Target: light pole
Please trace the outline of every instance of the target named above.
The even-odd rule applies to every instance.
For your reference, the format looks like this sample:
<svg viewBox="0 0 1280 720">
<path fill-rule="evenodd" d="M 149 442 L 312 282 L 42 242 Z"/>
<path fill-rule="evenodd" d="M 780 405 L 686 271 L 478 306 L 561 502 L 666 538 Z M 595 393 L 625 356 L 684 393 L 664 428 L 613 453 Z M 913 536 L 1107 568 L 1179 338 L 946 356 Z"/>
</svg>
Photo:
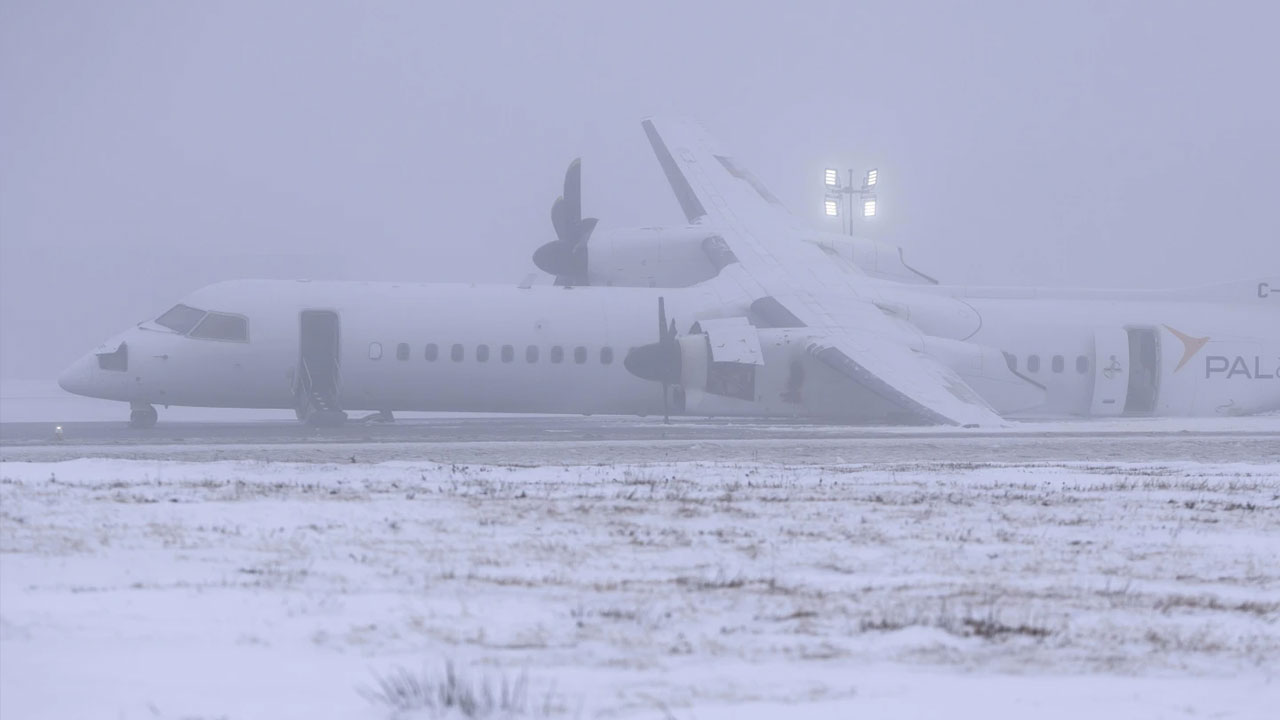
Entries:
<svg viewBox="0 0 1280 720">
<path fill-rule="evenodd" d="M 824 174 L 825 191 L 824 212 L 829 217 L 839 216 L 841 206 L 847 204 L 847 224 L 842 218 L 842 232 L 847 228 L 847 234 L 853 236 L 853 222 L 855 201 L 862 205 L 862 216 L 866 218 L 875 217 L 877 209 L 877 202 L 875 191 L 878 179 L 878 169 L 872 169 L 867 172 L 860 187 L 854 186 L 852 169 L 847 170 L 848 184 L 841 185 L 839 170 L 832 168 L 826 168 Z"/>
</svg>

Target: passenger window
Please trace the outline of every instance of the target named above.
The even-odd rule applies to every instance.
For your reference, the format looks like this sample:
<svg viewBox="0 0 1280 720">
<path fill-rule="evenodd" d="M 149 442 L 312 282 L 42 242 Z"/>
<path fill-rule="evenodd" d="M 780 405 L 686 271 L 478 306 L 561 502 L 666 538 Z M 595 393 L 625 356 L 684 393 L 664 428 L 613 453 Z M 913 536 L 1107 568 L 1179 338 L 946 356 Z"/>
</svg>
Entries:
<svg viewBox="0 0 1280 720">
<path fill-rule="evenodd" d="M 379 360 L 382 356 L 383 351 L 381 343 L 377 342 L 372 342 L 369 346 L 369 350 L 368 355 L 371 360 Z"/>
<path fill-rule="evenodd" d="M 578 364 L 584 364 L 587 359 L 587 349 L 582 346 L 577 346 L 574 351 L 574 361 Z"/>
<path fill-rule="evenodd" d="M 407 361 L 410 356 L 410 346 L 406 343 L 401 343 L 397 345 L 396 355 L 398 360 L 403 361 Z"/>
<path fill-rule="evenodd" d="M 564 351 L 562 346 L 552 346 L 550 353 L 550 358 L 551 362 L 557 364 L 562 362 L 564 357 Z"/>
<path fill-rule="evenodd" d="M 248 342 L 247 319 L 242 316 L 213 312 L 209 312 L 189 335 L 194 338 L 241 342 Z"/>
<path fill-rule="evenodd" d="M 433 343 L 426 345 L 425 352 L 425 358 L 427 361 L 434 362 L 438 359 L 439 350 L 437 345 Z"/>
<path fill-rule="evenodd" d="M 613 349 L 610 347 L 603 347 L 600 352 L 600 362 L 605 365 L 611 364 L 613 360 Z"/>
<path fill-rule="evenodd" d="M 1017 356 L 1011 353 L 1004 353 L 1007 365 L 1010 370 L 1015 373 L 1018 371 L 1018 363 Z"/>
<path fill-rule="evenodd" d="M 1030 355 L 1027 359 L 1027 370 L 1033 373 L 1037 373 L 1040 368 L 1040 359 L 1038 355 Z"/>
<path fill-rule="evenodd" d="M 1062 373 L 1064 369 L 1064 357 L 1060 355 L 1055 355 L 1052 359 L 1052 369 L 1054 373 Z"/>
<path fill-rule="evenodd" d="M 509 363 L 513 361 L 514 355 L 514 348 L 510 345 L 503 345 L 501 349 L 501 359 L 503 363 Z"/>
<path fill-rule="evenodd" d="M 476 347 L 476 359 L 480 362 L 486 362 L 489 358 L 489 346 L 482 344 Z"/>
<path fill-rule="evenodd" d="M 526 347 L 526 363 L 534 363 L 538 362 L 539 356 L 539 349 L 536 345 L 531 345 Z"/>
<path fill-rule="evenodd" d="M 1088 356 L 1081 355 L 1076 358 L 1076 369 L 1078 373 L 1083 374 L 1088 373 L 1090 365 Z"/>
<path fill-rule="evenodd" d="M 454 344 L 451 349 L 451 360 L 455 362 L 459 362 L 463 360 L 464 354 L 464 347 L 460 344 Z"/>
<path fill-rule="evenodd" d="M 182 304 L 178 304 L 155 320 L 157 324 L 184 335 L 189 332 L 205 316 L 205 311 L 196 309 Z"/>
</svg>

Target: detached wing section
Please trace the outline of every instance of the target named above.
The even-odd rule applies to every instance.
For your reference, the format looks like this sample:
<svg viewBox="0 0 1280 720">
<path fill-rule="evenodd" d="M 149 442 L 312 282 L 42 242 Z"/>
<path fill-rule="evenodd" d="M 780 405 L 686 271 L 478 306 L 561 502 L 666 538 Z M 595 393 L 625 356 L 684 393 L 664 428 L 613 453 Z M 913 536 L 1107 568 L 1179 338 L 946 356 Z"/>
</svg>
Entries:
<svg viewBox="0 0 1280 720">
<path fill-rule="evenodd" d="M 718 151 L 706 132 L 693 122 L 649 119 L 641 123 L 667 178 L 689 222 L 715 226 L 737 262 L 728 264 L 721 272 L 721 281 L 736 283 L 746 295 L 770 308 L 773 315 L 787 317 L 789 324 L 803 325 L 816 331 L 808 352 L 840 374 L 873 391 L 920 422 L 962 425 L 1003 425 L 1000 416 L 952 370 L 924 353 L 920 333 L 909 324 L 889 318 L 875 306 L 876 292 L 865 276 L 834 267 L 816 245 L 796 241 L 796 225 L 792 216 L 760 182 L 728 156 Z"/>
</svg>

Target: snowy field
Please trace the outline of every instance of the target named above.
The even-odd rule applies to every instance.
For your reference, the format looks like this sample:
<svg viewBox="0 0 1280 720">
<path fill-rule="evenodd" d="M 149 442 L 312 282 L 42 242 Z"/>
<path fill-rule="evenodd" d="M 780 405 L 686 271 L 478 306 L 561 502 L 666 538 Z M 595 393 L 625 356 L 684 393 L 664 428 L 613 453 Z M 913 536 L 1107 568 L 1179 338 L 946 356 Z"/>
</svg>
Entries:
<svg viewBox="0 0 1280 720">
<path fill-rule="evenodd" d="M 1273 718 L 1280 703 L 1280 465 L 1150 463 L 785 465 L 740 462 L 544 467 L 407 462 L 329 464 L 85 459 L 0 465 L 0 717 L 7 718 L 328 718 L 463 717 L 462 711 L 430 712 L 426 700 L 493 697 L 519 717 L 1148 718 Z M 455 683 L 444 681 L 446 662 L 456 669 Z"/>
</svg>

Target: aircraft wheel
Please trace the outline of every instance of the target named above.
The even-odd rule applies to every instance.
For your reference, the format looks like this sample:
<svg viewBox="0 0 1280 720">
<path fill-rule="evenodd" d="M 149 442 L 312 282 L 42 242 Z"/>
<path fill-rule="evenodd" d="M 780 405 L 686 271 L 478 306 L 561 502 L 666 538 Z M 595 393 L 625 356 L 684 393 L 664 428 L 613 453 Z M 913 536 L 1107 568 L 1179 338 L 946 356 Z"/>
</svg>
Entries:
<svg viewBox="0 0 1280 720">
<path fill-rule="evenodd" d="M 145 407 L 132 409 L 129 424 L 130 428 L 145 429 L 150 428 L 155 426 L 158 419 L 158 412 L 153 406 L 146 406 Z"/>
</svg>

